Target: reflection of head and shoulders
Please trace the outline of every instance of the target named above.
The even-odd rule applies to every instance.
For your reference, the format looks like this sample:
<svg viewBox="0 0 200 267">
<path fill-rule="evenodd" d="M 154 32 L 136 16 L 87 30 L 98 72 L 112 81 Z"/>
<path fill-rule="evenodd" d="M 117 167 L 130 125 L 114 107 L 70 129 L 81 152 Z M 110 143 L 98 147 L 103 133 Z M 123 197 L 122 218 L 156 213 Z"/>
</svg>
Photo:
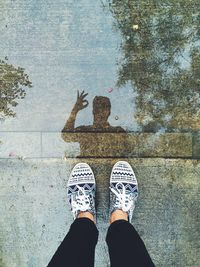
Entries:
<svg viewBox="0 0 200 267">
<path fill-rule="evenodd" d="M 122 127 L 118 126 L 111 126 L 108 121 L 108 119 L 111 113 L 111 103 L 109 98 L 101 96 L 96 96 L 93 101 L 93 125 L 83 125 L 76 127 L 74 127 L 77 114 L 79 111 L 87 107 L 89 103 L 85 98 L 88 95 L 83 92 L 81 94 L 77 93 L 77 100 L 65 125 L 62 131 L 62 139 L 66 142 L 78 142 L 80 145 L 80 157 L 88 156 L 93 157 L 107 157 L 116 156 L 127 155 L 130 146 L 128 144 L 128 136 L 126 132 Z"/>
<path fill-rule="evenodd" d="M 88 106 L 88 102 L 85 98 L 88 94 L 84 94 L 84 90 L 79 96 L 79 91 L 77 95 L 77 100 L 67 121 L 64 128 L 63 127 L 62 133 L 71 132 L 121 132 L 125 132 L 125 131 L 122 127 L 118 126 L 111 126 L 108 121 L 108 119 L 111 113 L 111 103 L 109 98 L 108 97 L 100 96 L 96 96 L 93 101 L 93 124 L 91 125 L 82 125 L 78 127 L 74 128 L 76 117 L 78 112 Z"/>
<path fill-rule="evenodd" d="M 93 101 L 93 125 L 84 126 L 80 126 L 74 129 L 79 132 L 85 131 L 83 132 L 125 132 L 125 131 L 122 127 L 118 126 L 115 127 L 110 125 L 110 124 L 108 121 L 111 111 L 111 106 L 110 99 L 107 97 L 100 96 L 96 96 Z"/>
</svg>

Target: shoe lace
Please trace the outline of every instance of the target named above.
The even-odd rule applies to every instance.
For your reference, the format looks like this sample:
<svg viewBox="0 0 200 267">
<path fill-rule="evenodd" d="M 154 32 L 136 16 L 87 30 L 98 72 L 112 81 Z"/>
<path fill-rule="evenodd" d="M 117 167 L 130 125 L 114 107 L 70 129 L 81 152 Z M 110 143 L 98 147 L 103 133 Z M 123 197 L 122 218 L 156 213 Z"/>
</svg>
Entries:
<svg viewBox="0 0 200 267">
<path fill-rule="evenodd" d="M 134 198 L 135 200 L 134 194 L 130 193 L 127 193 L 125 187 L 123 183 L 118 182 L 115 187 L 110 187 L 110 190 L 115 194 L 116 198 L 115 206 L 121 208 L 124 212 L 128 212 L 132 207 L 134 204 Z"/>
<path fill-rule="evenodd" d="M 73 213 L 75 218 L 77 217 L 79 211 L 86 211 L 90 209 L 90 196 L 86 194 L 86 191 L 81 187 L 77 185 L 78 189 L 79 189 L 76 195 L 71 195 L 71 205 Z"/>
</svg>

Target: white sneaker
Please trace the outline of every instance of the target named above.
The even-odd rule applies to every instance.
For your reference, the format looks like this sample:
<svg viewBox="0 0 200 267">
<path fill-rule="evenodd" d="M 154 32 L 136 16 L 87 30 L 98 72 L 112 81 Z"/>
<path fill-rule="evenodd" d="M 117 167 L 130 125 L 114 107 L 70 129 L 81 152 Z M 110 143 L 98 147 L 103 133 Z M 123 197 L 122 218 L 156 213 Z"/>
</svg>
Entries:
<svg viewBox="0 0 200 267">
<path fill-rule="evenodd" d="M 124 161 L 118 161 L 114 166 L 111 173 L 110 182 L 110 214 L 116 210 L 121 210 L 128 213 L 128 219 L 130 223 L 132 218 L 134 207 L 135 209 L 135 203 L 137 199 L 138 195 L 138 184 L 133 170 L 129 163 Z"/>
<path fill-rule="evenodd" d="M 67 192 L 68 198 L 74 218 L 75 220 L 80 212 L 85 212 L 87 211 L 91 213 L 95 216 L 96 215 L 95 204 L 95 197 L 96 185 L 94 175 L 92 170 L 88 164 L 86 163 L 79 163 L 74 166 L 74 167 L 71 172 L 68 182 L 67 187 Z"/>
</svg>

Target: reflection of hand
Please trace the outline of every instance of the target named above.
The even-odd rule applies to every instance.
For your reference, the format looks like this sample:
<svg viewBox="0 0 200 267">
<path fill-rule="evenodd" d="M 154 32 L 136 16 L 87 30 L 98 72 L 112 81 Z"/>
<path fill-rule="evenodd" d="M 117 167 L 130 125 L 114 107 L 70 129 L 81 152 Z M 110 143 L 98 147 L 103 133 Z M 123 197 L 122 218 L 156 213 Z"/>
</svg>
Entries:
<svg viewBox="0 0 200 267">
<path fill-rule="evenodd" d="M 85 98 L 88 94 L 86 92 L 85 95 L 83 90 L 79 96 L 79 91 L 77 91 L 77 100 L 68 119 L 62 131 L 63 133 L 69 131 L 73 131 L 74 129 L 75 122 L 77 114 L 79 111 L 87 107 L 89 103 L 88 102 Z"/>
<path fill-rule="evenodd" d="M 77 100 L 75 104 L 74 108 L 77 112 L 85 108 L 89 105 L 89 102 L 85 99 L 84 99 L 88 94 L 89 93 L 85 93 L 85 95 L 83 90 L 79 96 L 79 91 L 77 91 Z"/>
</svg>

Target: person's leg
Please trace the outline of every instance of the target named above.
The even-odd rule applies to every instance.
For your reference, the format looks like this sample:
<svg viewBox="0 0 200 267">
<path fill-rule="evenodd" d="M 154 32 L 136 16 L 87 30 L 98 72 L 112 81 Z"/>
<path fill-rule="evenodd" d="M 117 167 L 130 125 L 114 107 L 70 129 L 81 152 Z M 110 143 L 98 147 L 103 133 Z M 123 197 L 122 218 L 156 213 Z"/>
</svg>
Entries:
<svg viewBox="0 0 200 267">
<path fill-rule="evenodd" d="M 135 229 L 130 223 L 132 218 L 133 212 L 138 195 L 138 184 L 134 173 L 130 165 L 127 162 L 121 161 L 115 164 L 112 170 L 110 181 L 110 201 L 111 199 L 110 208 L 110 222 L 111 224 L 108 230 L 106 240 L 109 249 L 109 253 L 110 257 L 111 267 L 122 267 L 126 266 L 135 267 L 151 267 L 155 266 L 152 261 L 142 240 Z"/>
<path fill-rule="evenodd" d="M 98 237 L 98 231 L 94 222 L 88 218 L 77 218 L 72 224 L 68 233 L 59 247 L 47 267 L 78 267 L 82 266 L 89 267 L 93 267 L 94 265 L 95 247 L 97 243 Z"/>
<path fill-rule="evenodd" d="M 68 181 L 67 190 L 68 199 L 71 206 L 71 210 L 73 214 L 74 220 L 67 235 L 61 244 L 53 257 L 47 267 L 78 267 L 82 266 L 87 267 L 93 267 L 94 263 L 95 247 L 97 242 L 98 236 L 98 231 L 95 224 L 95 217 L 96 213 L 95 206 L 95 191 L 96 187 L 95 182 L 94 175 L 89 165 L 85 163 L 78 163 L 73 169 L 71 173 Z"/>
<path fill-rule="evenodd" d="M 110 257 L 111 267 L 122 267 L 126 266 L 133 267 L 153 267 L 155 266 L 152 261 L 142 240 L 132 224 L 131 224 L 125 219 L 120 219 L 112 222 L 108 230 L 106 240 L 109 249 L 109 253 Z"/>
</svg>

